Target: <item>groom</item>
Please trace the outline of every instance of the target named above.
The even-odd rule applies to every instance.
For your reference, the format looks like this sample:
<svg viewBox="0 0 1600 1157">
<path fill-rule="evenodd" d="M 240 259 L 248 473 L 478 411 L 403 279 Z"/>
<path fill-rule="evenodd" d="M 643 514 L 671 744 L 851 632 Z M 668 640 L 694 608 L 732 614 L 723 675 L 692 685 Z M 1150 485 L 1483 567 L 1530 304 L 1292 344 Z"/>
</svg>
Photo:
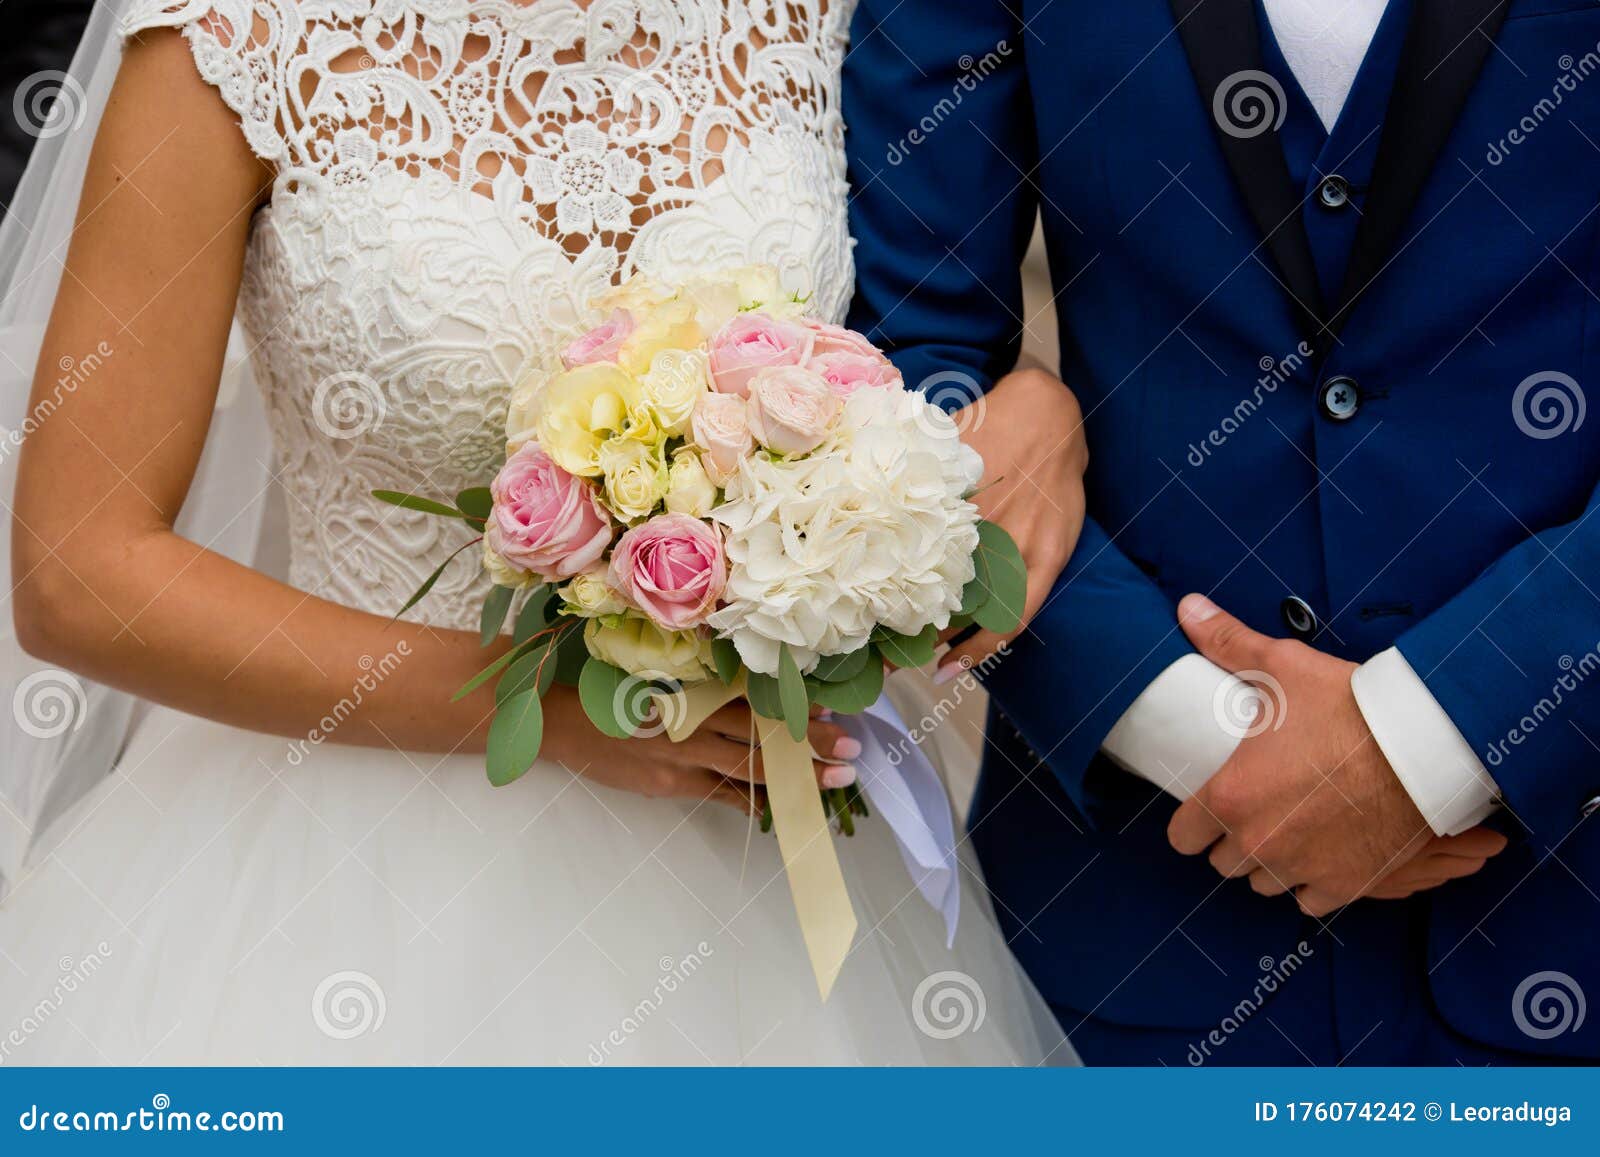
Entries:
<svg viewBox="0 0 1600 1157">
<path fill-rule="evenodd" d="M 996 391 L 971 413 L 1041 456 L 1035 422 L 1000 404 L 1025 324 L 1018 265 L 1040 215 L 1062 331 L 1061 370 L 1086 415 L 1088 518 L 1069 566 L 1029 626 L 984 677 L 996 704 L 971 827 L 1007 936 L 1087 1062 L 1107 1064 L 1464 1064 L 1584 1061 L 1600 1057 L 1600 855 L 1600 422 L 1583 420 L 1600 341 L 1600 9 L 1590 0 L 1148 0 L 863 0 L 854 18 L 844 86 L 858 285 L 851 324 L 890 349 L 909 384 Z M 1071 497 L 1038 492 L 1033 502 L 1073 514 Z"/>
</svg>

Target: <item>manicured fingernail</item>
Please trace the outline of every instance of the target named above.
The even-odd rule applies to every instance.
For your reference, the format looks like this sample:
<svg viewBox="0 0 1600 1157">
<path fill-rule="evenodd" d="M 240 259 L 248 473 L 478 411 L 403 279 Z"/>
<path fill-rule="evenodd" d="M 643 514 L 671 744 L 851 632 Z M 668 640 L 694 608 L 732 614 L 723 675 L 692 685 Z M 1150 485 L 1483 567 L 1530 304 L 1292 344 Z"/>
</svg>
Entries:
<svg viewBox="0 0 1600 1157">
<path fill-rule="evenodd" d="M 862 744 L 853 737 L 846 736 L 838 739 L 832 750 L 832 757 L 843 760 L 853 760 L 862 753 Z M 844 786 L 842 783 L 832 786 Z M 852 781 L 854 776 L 852 771 Z"/>
<path fill-rule="evenodd" d="M 1219 613 L 1220 608 L 1203 595 L 1190 593 L 1181 600 L 1178 607 L 1178 615 L 1180 622 L 1200 624 Z"/>
<path fill-rule="evenodd" d="M 963 666 L 957 661 L 939 666 L 932 677 L 932 684 L 937 685 L 946 684 L 958 676 L 963 671 Z"/>
<path fill-rule="evenodd" d="M 830 721 L 833 717 L 834 713 L 831 709 L 823 708 L 817 713 L 817 718 L 822 721 Z"/>
<path fill-rule="evenodd" d="M 855 766 L 848 764 L 844 764 L 830 767 L 824 772 L 821 781 L 823 787 L 829 789 L 837 789 L 847 787 L 855 783 L 857 778 L 857 772 Z"/>
</svg>

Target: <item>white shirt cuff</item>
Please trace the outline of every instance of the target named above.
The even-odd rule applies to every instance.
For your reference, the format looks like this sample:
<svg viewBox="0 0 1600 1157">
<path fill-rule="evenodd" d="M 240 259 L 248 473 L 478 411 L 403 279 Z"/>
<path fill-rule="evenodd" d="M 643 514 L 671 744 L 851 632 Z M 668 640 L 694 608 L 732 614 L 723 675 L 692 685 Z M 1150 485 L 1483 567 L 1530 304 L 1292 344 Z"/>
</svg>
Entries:
<svg viewBox="0 0 1600 1157">
<path fill-rule="evenodd" d="M 1102 751 L 1121 767 L 1181 799 L 1187 799 L 1210 779 L 1234 752 L 1240 737 L 1223 728 L 1216 705 L 1244 686 L 1236 678 L 1197 653 L 1182 656 L 1157 676 L 1124 713 L 1102 744 Z"/>
<path fill-rule="evenodd" d="M 1355 669 L 1351 682 L 1354 697 L 1377 744 L 1421 813 L 1437 835 L 1454 835 L 1478 825 L 1496 809 L 1499 787 L 1454 724 L 1398 649 L 1389 648 Z"/>
</svg>

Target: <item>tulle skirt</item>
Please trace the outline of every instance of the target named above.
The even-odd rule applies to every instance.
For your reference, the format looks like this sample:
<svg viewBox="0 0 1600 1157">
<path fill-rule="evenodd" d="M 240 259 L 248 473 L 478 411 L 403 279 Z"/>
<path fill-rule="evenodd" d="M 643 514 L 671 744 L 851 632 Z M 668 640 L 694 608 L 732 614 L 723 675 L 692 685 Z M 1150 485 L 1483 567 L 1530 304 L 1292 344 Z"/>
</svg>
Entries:
<svg viewBox="0 0 1600 1157">
<path fill-rule="evenodd" d="M 295 743 L 156 708 L 141 722 L 116 772 L 56 822 L 0 908 L 0 1064 L 502 1064 L 577 1065 L 1072 1064 L 1074 1053 L 997 934 L 978 872 L 963 860 L 963 914 L 955 944 L 913 886 L 885 825 L 870 818 L 837 844 L 861 928 L 831 999 L 818 998 L 773 838 L 721 805 L 650 800 L 595 785 L 555 764 L 540 765 L 508 789 L 488 786 L 479 759 Z"/>
</svg>

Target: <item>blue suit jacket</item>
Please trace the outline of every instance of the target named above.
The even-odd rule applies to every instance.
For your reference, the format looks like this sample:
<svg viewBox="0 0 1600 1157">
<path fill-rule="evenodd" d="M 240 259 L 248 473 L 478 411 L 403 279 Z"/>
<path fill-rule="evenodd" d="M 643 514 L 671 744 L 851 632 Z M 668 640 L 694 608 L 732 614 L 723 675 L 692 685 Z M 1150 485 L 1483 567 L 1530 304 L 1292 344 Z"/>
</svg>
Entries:
<svg viewBox="0 0 1600 1157">
<path fill-rule="evenodd" d="M 1303 598 L 1321 620 L 1312 645 L 1356 662 L 1396 644 L 1501 785 L 1513 847 L 1474 877 L 1427 894 L 1417 964 L 1440 1014 L 1462 1033 L 1507 1050 L 1600 1056 L 1600 1016 L 1548 1040 L 1519 1029 L 1512 997 L 1530 974 L 1555 970 L 1600 996 L 1600 818 L 1581 818 L 1600 785 L 1600 418 L 1584 419 L 1584 390 L 1600 376 L 1600 72 L 1600 12 L 1590 0 L 1395 0 L 1337 126 L 1325 137 L 1261 31 L 1252 0 L 1126 0 L 1105 4 L 1009 0 L 863 0 L 855 18 L 844 86 L 858 285 L 850 323 L 890 349 L 909 384 L 990 383 L 1015 362 L 1025 318 L 1017 266 L 1040 213 L 1061 324 L 1062 372 L 1088 415 L 1090 522 L 1049 604 L 987 682 L 1000 709 L 971 826 L 1014 946 L 1050 1000 L 1123 1024 L 1208 1026 L 1225 1016 L 1262 956 L 1281 956 L 1306 930 L 1292 900 L 1263 898 L 1166 847 L 1171 803 L 1096 755 L 1107 731 L 1154 676 L 1191 649 L 1173 621 L 1176 598 L 1202 590 L 1259 630 L 1287 636 L 1282 601 Z M 1336 996 L 1347 1006 L 1392 980 L 1363 965 L 1361 937 L 1403 934 L 1367 900 L 1331 920 L 1349 953 Z M 1258 132 L 1232 89 L 1270 76 L 1294 117 Z M 1336 417 L 1326 391 L 1345 378 L 1356 410 Z"/>
</svg>

